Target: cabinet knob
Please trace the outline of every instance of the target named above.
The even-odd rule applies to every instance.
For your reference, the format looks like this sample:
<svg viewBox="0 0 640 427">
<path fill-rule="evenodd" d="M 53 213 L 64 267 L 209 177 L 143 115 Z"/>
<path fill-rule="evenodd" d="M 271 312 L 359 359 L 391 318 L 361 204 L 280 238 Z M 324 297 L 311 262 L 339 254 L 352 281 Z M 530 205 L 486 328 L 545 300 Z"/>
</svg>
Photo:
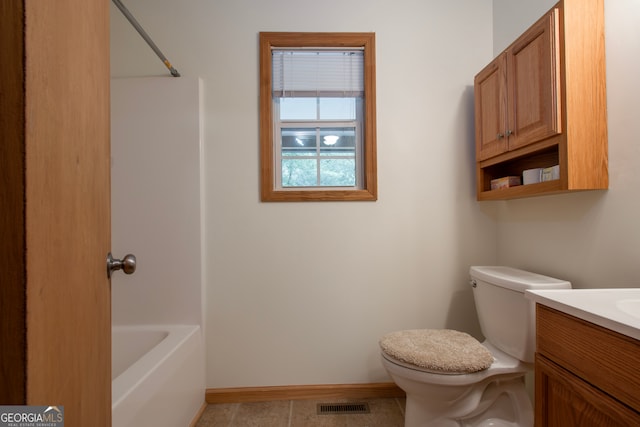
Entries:
<svg viewBox="0 0 640 427">
<path fill-rule="evenodd" d="M 506 136 L 509 136 L 513 134 L 514 133 L 510 130 L 507 130 L 506 132 Z"/>
<path fill-rule="evenodd" d="M 496 136 L 497 139 L 501 139 L 504 138 L 504 134 L 500 133 L 499 132 Z"/>
</svg>

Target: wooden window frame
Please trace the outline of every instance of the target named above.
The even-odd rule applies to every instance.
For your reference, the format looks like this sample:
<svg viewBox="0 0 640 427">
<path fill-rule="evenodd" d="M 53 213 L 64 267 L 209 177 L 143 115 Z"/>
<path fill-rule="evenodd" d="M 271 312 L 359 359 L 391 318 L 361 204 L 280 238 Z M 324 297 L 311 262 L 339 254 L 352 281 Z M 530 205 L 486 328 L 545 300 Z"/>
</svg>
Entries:
<svg viewBox="0 0 640 427">
<path fill-rule="evenodd" d="M 289 32 L 260 32 L 260 152 L 261 202 L 292 201 L 377 201 L 376 130 L 375 76 L 375 33 L 311 33 Z M 363 180 L 361 189 L 338 189 L 316 188 L 289 190 L 278 190 L 275 186 L 275 167 L 272 80 L 272 72 L 271 49 L 279 47 L 335 47 L 339 48 L 362 47 L 364 51 L 364 109 L 362 155 Z"/>
</svg>

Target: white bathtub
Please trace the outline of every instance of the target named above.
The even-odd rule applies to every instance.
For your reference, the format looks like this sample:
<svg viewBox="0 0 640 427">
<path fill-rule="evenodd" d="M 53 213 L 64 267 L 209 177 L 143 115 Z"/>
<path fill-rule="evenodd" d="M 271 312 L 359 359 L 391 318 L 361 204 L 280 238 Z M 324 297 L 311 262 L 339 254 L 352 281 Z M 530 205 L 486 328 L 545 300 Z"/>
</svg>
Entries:
<svg viewBox="0 0 640 427">
<path fill-rule="evenodd" d="M 204 349 L 199 325 L 166 325 L 154 326 L 112 326 L 112 427 L 146 426 L 175 427 L 188 426 L 200 409 L 204 401 Z"/>
</svg>

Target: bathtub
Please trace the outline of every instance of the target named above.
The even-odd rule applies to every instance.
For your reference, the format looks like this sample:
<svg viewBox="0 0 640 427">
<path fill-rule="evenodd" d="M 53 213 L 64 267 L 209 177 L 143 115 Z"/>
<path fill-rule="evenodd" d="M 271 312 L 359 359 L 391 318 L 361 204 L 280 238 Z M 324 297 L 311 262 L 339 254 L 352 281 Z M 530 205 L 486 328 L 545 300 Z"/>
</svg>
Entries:
<svg viewBox="0 0 640 427">
<path fill-rule="evenodd" d="M 202 407 L 204 400 L 204 349 L 199 325 L 112 326 L 112 427 L 146 426 L 171 427 L 188 426 Z"/>
</svg>

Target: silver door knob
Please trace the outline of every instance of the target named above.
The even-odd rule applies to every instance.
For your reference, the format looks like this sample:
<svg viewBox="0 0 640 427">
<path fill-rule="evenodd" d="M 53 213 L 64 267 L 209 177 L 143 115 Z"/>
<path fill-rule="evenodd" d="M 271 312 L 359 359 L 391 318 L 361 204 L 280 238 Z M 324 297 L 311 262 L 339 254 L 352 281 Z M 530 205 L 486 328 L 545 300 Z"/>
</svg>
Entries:
<svg viewBox="0 0 640 427">
<path fill-rule="evenodd" d="M 109 252 L 107 256 L 107 274 L 109 279 L 113 271 L 122 270 L 126 274 L 133 274 L 136 269 L 136 257 L 131 254 L 127 254 L 122 260 L 113 258 L 112 254 Z"/>
</svg>

